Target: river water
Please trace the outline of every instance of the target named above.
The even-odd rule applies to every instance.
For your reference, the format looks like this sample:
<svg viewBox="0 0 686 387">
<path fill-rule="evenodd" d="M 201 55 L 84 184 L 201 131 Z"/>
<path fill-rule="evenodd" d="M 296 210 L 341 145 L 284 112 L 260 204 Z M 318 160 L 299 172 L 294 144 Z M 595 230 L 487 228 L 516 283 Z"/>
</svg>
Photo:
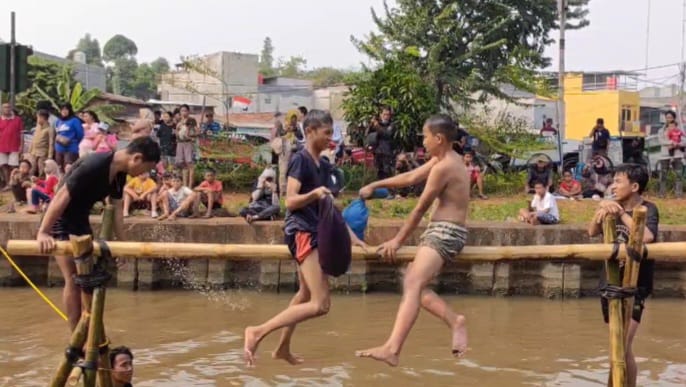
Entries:
<svg viewBox="0 0 686 387">
<path fill-rule="evenodd" d="M 245 369 L 242 359 L 242 332 L 246 325 L 262 322 L 288 304 L 289 296 L 245 291 L 214 293 L 209 297 L 190 291 L 134 292 L 111 290 L 108 294 L 106 313 L 107 332 L 115 345 L 125 344 L 133 349 L 135 357 L 134 386 L 385 386 L 600 386 L 605 383 L 608 371 L 608 332 L 602 321 L 596 299 L 553 301 L 537 298 L 449 297 L 449 302 L 468 317 L 471 350 L 464 359 L 453 359 L 450 352 L 450 335 L 447 328 L 428 314 L 422 313 L 402 353 L 400 366 L 394 369 L 371 360 L 354 358 L 354 350 L 381 344 L 389 333 L 400 297 L 394 294 L 340 295 L 333 296 L 331 312 L 326 317 L 306 322 L 295 331 L 293 350 L 306 359 L 304 364 L 293 366 L 271 359 L 270 352 L 279 336 L 274 333 L 261 344 L 255 369 Z M 67 325 L 28 288 L 6 289 L 0 289 L 0 387 L 46 386 L 68 340 Z M 686 303 L 682 300 L 648 300 L 635 348 L 639 364 L 639 386 L 686 386 Z M 59 290 L 51 289 L 47 293 L 59 306 Z"/>
</svg>

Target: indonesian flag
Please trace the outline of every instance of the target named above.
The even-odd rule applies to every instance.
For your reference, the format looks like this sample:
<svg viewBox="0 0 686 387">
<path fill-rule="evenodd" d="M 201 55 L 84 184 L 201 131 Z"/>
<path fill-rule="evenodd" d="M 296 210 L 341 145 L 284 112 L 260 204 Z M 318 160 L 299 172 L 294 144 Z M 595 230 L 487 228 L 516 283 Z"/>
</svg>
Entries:
<svg viewBox="0 0 686 387">
<path fill-rule="evenodd" d="M 232 104 L 234 107 L 247 108 L 252 102 L 251 100 L 245 97 L 239 96 L 235 96 L 232 100 Z"/>
</svg>

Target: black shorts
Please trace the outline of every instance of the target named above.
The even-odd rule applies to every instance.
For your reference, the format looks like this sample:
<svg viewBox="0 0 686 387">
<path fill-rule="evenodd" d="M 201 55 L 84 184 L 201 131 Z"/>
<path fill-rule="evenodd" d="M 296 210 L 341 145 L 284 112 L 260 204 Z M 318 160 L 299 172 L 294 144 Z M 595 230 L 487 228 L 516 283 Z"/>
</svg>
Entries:
<svg viewBox="0 0 686 387">
<path fill-rule="evenodd" d="M 81 227 L 74 228 L 78 230 L 83 230 L 83 232 L 76 233 L 69 231 L 75 229 L 66 227 L 65 221 L 62 219 L 58 219 L 53 226 L 51 231 L 51 235 L 55 240 L 62 241 L 69 241 L 69 234 L 80 235 L 92 235 L 92 230 L 89 223 L 87 222 Z"/>
<path fill-rule="evenodd" d="M 652 292 L 653 288 L 653 280 L 655 260 L 646 259 L 646 260 L 641 261 L 637 286 L 638 290 L 635 297 L 634 306 L 632 312 L 632 319 L 640 324 L 643 311 L 645 307 L 645 302 Z M 601 297 L 601 309 L 605 323 L 609 323 L 609 303 L 607 299 Z M 620 271 L 620 281 L 623 277 L 623 270 Z M 601 278 L 605 279 L 605 272 L 603 271 Z"/>
</svg>

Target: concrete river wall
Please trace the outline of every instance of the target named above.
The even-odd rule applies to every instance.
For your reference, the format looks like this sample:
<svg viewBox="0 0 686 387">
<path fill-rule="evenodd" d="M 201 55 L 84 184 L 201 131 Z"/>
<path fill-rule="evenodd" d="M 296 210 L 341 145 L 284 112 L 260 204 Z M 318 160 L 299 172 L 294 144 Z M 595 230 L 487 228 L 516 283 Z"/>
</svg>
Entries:
<svg viewBox="0 0 686 387">
<path fill-rule="evenodd" d="M 434 284 L 437 291 L 448 294 L 519 295 L 554 297 L 581 297 L 595 294 L 602 262 L 578 261 L 523 261 L 487 263 L 460 262 L 447 265 Z M 109 286 L 134 290 L 147 290 L 177 288 L 244 288 L 291 292 L 297 287 L 297 279 L 294 263 L 289 261 L 232 261 L 203 259 L 181 260 L 130 260 L 126 266 L 119 269 L 113 268 L 115 275 Z M 181 219 L 174 222 L 161 222 L 146 218 L 129 218 L 125 226 L 127 240 L 136 241 L 219 243 L 232 244 L 281 244 L 283 235 L 280 222 L 267 222 L 249 226 L 241 219 L 229 218 L 202 220 Z M 512 223 L 474 223 L 469 224 L 470 233 L 467 245 L 480 246 L 523 245 L 542 245 L 586 243 L 600 243 L 599 239 L 588 239 L 584 225 L 557 225 L 536 228 Z M 402 266 L 377 262 L 354 262 L 348 273 L 331 281 L 334 289 L 345 292 L 400 291 L 402 282 Z M 655 297 L 686 297 L 686 264 L 658 262 L 656 266 L 654 292 Z M 35 283 L 41 286 L 60 286 L 63 281 L 53 258 L 13 257 Z M 8 239 L 34 239 L 38 224 L 38 216 L 1 214 L 0 219 L 0 242 L 4 247 Z M 402 223 L 398 221 L 379 221 L 370 223 L 367 240 L 371 244 L 377 244 L 393 237 Z M 0 258 L 0 286 L 27 286 L 22 278 L 15 272 L 4 258 Z M 663 226 L 660 231 L 659 241 L 686 241 L 686 226 Z M 91 217 L 96 236 L 100 225 L 100 217 Z M 407 245 L 416 245 L 421 228 L 408 241 Z"/>
</svg>

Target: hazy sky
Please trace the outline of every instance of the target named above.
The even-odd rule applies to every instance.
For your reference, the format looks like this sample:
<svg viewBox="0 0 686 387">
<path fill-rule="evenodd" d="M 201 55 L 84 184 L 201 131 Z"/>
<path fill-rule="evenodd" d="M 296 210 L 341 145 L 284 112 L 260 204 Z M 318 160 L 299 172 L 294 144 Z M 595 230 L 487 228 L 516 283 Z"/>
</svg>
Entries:
<svg viewBox="0 0 686 387">
<path fill-rule="evenodd" d="M 383 0 L 255 0 L 251 1 L 219 0 L 166 1 L 160 0 L 64 0 L 57 2 L 45 0 L 1 0 L 0 5 L 0 38 L 9 40 L 9 14 L 13 9 L 17 14 L 17 40 L 43 52 L 64 56 L 87 31 L 99 40 L 102 46 L 113 34 L 122 33 L 137 43 L 139 62 L 150 61 L 162 55 L 173 63 L 182 55 L 211 53 L 222 50 L 259 54 L 265 36 L 270 36 L 276 49 L 275 57 L 304 56 L 310 68 L 319 66 L 356 67 L 365 59 L 350 43 L 350 35 L 361 36 L 374 28 L 369 11 L 371 6 L 381 11 Z M 568 33 L 567 70 L 639 70 L 645 65 L 648 0 L 591 0 L 591 27 Z M 681 57 L 682 0 L 651 0 L 649 67 L 679 62 Z M 648 79 L 661 83 L 675 81 L 669 77 L 677 74 L 677 66 L 648 72 Z M 548 51 L 556 66 L 557 46 L 550 46 Z"/>
</svg>

